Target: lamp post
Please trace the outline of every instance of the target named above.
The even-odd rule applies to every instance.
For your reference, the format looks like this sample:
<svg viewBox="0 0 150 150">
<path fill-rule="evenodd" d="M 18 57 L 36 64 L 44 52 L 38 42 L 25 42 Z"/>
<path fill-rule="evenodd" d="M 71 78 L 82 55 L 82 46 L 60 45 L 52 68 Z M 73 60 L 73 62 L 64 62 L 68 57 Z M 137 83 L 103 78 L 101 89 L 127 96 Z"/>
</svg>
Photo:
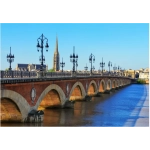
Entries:
<svg viewBox="0 0 150 150">
<path fill-rule="evenodd" d="M 102 57 L 102 62 L 100 62 L 100 67 L 102 67 L 102 75 L 103 73 L 103 68 L 105 65 L 104 61 L 103 63 L 103 59 Z"/>
<path fill-rule="evenodd" d="M 86 66 L 84 67 L 87 73 L 88 68 L 86 63 Z"/>
<path fill-rule="evenodd" d="M 121 68 L 122 67 L 118 66 L 118 75 L 119 75 Z"/>
<path fill-rule="evenodd" d="M 65 62 L 63 62 L 63 58 L 62 57 L 62 62 L 60 62 L 60 66 L 62 67 L 62 73 L 63 71 L 63 67 L 65 66 Z"/>
<path fill-rule="evenodd" d="M 94 64 L 95 60 L 95 56 L 91 53 L 91 55 L 89 57 L 89 61 L 91 64 L 91 75 L 92 73 L 92 61 Z"/>
<path fill-rule="evenodd" d="M 117 68 L 116 66 L 113 67 L 114 72 L 114 74 Z"/>
<path fill-rule="evenodd" d="M 15 56 L 14 58 L 14 55 L 11 54 L 11 46 L 10 48 L 10 54 L 8 55 L 7 53 L 7 60 L 10 64 L 9 70 L 12 70 L 11 65 L 11 64 L 14 60 Z"/>
<path fill-rule="evenodd" d="M 93 72 L 95 69 L 94 65 L 92 68 Z"/>
<path fill-rule="evenodd" d="M 49 46 L 48 43 L 48 39 L 42 34 L 37 40 L 37 49 L 38 53 L 40 48 L 41 50 L 41 55 L 39 59 L 40 63 L 41 61 L 41 66 L 40 71 L 43 71 L 43 63 L 45 62 L 45 58 L 43 54 L 43 50 L 44 46 L 43 47 L 44 43 L 44 40 L 46 40 L 46 45 L 45 46 L 47 53 L 48 51 Z M 41 42 L 39 45 L 39 40 Z"/>
<path fill-rule="evenodd" d="M 109 61 L 108 64 L 109 70 L 109 74 L 110 72 L 110 67 L 112 67 L 112 62 Z"/>
<path fill-rule="evenodd" d="M 121 69 L 122 68 L 118 66 L 118 73 Z"/>
<path fill-rule="evenodd" d="M 76 60 L 76 71 L 77 73 L 78 62 Z"/>
<path fill-rule="evenodd" d="M 125 67 L 123 71 L 123 76 L 125 76 Z"/>
<path fill-rule="evenodd" d="M 129 73 L 127 69 L 126 74 L 126 76 L 129 77 Z"/>
<path fill-rule="evenodd" d="M 75 66 L 77 63 L 78 59 L 78 55 L 75 55 L 75 46 L 73 46 L 73 53 L 74 54 L 70 55 L 70 62 L 74 63 L 73 64 L 73 74 L 75 71 Z"/>
</svg>

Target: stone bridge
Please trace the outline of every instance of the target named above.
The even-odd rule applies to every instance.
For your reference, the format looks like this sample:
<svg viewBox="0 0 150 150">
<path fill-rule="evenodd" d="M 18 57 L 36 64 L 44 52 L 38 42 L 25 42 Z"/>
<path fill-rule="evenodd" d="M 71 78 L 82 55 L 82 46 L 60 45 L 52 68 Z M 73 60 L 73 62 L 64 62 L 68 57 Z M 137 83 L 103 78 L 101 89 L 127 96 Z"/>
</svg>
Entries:
<svg viewBox="0 0 150 150">
<path fill-rule="evenodd" d="M 120 88 L 131 83 L 131 79 L 126 77 L 104 76 L 89 76 L 85 77 L 70 77 L 48 78 L 44 78 L 16 79 L 18 78 L 10 79 L 1 79 L 1 94 L 0 92 L 1 100 L 0 108 L 1 110 L 1 114 L 0 112 L 2 122 L 7 121 L 15 121 L 24 122 L 28 115 L 32 110 L 43 110 L 47 108 L 52 108 L 56 107 L 63 108 L 67 107 L 72 106 L 75 101 L 78 100 L 85 100 L 91 96 L 100 95 L 98 94 L 104 93 L 108 93 L 113 90 Z"/>
</svg>

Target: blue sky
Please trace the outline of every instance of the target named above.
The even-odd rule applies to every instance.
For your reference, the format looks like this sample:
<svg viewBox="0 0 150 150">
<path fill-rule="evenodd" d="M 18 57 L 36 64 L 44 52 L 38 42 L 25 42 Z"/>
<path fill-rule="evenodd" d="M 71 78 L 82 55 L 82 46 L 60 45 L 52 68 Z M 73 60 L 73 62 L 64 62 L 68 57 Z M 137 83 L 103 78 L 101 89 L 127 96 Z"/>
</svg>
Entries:
<svg viewBox="0 0 150 150">
<path fill-rule="evenodd" d="M 48 37 L 49 49 L 48 53 L 44 48 L 44 55 L 46 60 L 44 64 L 48 64 L 48 68 L 51 69 L 53 65 L 53 57 L 55 48 L 56 40 L 56 34 L 58 37 L 58 45 L 60 56 L 60 60 L 64 59 L 65 65 L 64 70 L 72 70 L 72 64 L 70 61 L 70 56 L 73 52 L 73 46 L 75 46 L 75 53 L 79 55 L 78 64 L 78 70 L 83 70 L 87 63 L 88 69 L 89 71 L 90 69 L 89 57 L 91 53 L 95 56 L 95 63 L 93 64 L 96 70 L 101 69 L 99 64 L 102 60 L 102 56 L 105 63 L 105 69 L 108 70 L 108 62 L 111 61 L 113 65 L 119 66 L 123 69 L 134 69 L 147 68 L 149 63 L 149 24 L 139 23 L 89 23 L 25 23 L 6 23 L 8 24 L 1 23 L 1 69 L 3 70 L 9 67 L 6 57 L 10 50 L 11 45 L 12 52 L 15 56 L 14 62 L 12 64 L 12 68 L 14 69 L 18 63 L 29 63 L 40 64 L 39 60 L 40 52 L 37 52 L 36 43 L 37 45 L 37 38 L 41 37 L 42 32 L 47 39 Z"/>
</svg>

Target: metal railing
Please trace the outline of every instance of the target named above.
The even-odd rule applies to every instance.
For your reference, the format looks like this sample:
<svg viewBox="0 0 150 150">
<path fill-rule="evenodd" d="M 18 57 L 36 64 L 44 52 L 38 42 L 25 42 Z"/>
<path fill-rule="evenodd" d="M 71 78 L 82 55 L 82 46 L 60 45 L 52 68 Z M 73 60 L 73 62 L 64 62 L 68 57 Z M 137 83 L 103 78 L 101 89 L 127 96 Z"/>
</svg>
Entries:
<svg viewBox="0 0 150 150">
<path fill-rule="evenodd" d="M 93 76 L 91 77 L 105 76 L 120 77 L 124 77 L 126 76 L 121 76 L 117 74 L 111 73 L 106 73 L 108 72 L 101 74 L 103 73 L 95 73 L 89 74 L 91 73 L 87 73 L 83 72 L 85 73 L 78 72 L 74 73 L 70 72 L 43 72 L 29 71 L 31 72 L 27 71 L 0 71 L 0 77 L 1 79 L 16 78 L 18 79 L 23 78 L 42 78 L 42 77 L 46 78 L 50 78 L 55 77 L 53 78 L 62 77 L 88 77 Z"/>
<path fill-rule="evenodd" d="M 31 72 L 27 71 L 0 71 L 0 78 L 32 78 L 37 77 L 37 73 L 32 71 Z"/>
</svg>

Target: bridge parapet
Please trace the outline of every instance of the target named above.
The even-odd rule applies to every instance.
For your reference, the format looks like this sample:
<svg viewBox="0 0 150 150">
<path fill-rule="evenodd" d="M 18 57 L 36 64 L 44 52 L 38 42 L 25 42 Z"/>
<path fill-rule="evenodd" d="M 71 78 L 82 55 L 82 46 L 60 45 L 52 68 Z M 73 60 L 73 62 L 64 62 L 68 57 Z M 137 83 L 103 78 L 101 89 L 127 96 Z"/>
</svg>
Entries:
<svg viewBox="0 0 150 150">
<path fill-rule="evenodd" d="M 28 72 L 30 71 L 0 71 L 0 78 L 28 78 L 37 77 L 37 73 L 34 71 Z"/>
<path fill-rule="evenodd" d="M 73 76 L 71 72 L 43 72 L 44 74 L 44 76 L 40 75 L 38 77 L 38 72 L 32 71 L 31 72 L 25 71 L 1 71 L 0 77 L 0 81 L 2 85 L 5 84 L 23 83 L 38 82 L 52 81 L 63 80 L 75 80 L 82 79 L 99 78 L 115 78 L 126 79 L 130 79 L 131 81 L 131 78 L 123 76 L 120 76 L 115 74 L 103 73 L 104 74 L 96 73 L 91 74 L 89 73 L 83 73 L 75 72 Z M 40 73 L 42 73 L 41 71 Z"/>
<path fill-rule="evenodd" d="M 84 73 L 74 72 L 76 73 L 68 72 L 43 72 L 29 71 L 31 72 L 27 71 L 0 71 L 0 77 L 1 79 L 18 78 L 16 79 L 25 78 L 45 78 L 60 77 L 65 77 L 63 78 L 68 77 L 94 77 L 98 76 L 98 77 L 102 76 L 106 76 L 121 77 L 126 77 L 124 76 L 119 75 L 112 73 L 102 73 L 104 74 L 98 73 L 91 73 L 93 74 L 88 73 Z"/>
</svg>

